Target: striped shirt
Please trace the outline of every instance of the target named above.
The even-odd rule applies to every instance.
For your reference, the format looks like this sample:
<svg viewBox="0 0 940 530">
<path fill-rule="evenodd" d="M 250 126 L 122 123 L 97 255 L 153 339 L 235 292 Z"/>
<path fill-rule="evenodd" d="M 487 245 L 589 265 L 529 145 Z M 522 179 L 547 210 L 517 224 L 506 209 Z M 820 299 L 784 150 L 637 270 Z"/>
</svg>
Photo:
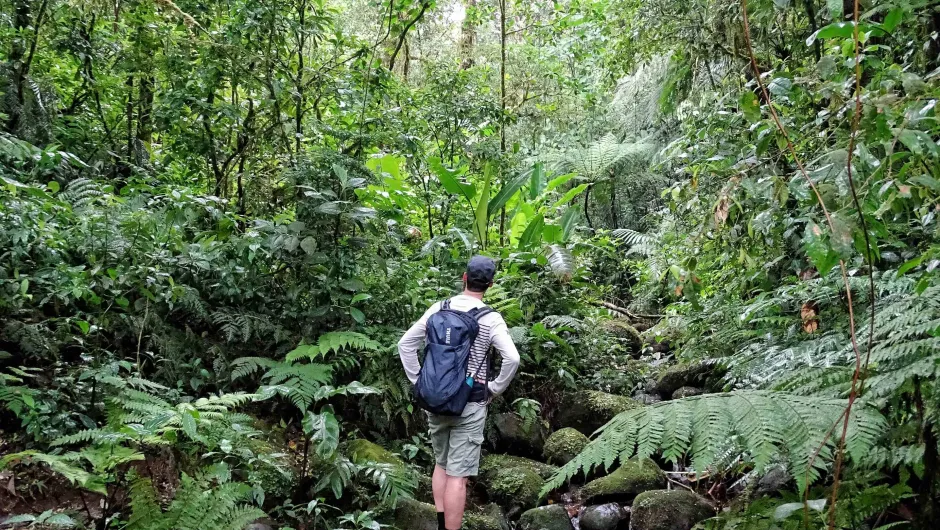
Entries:
<svg viewBox="0 0 940 530">
<path fill-rule="evenodd" d="M 479 319 L 479 333 L 471 348 L 469 368 L 471 376 L 480 367 L 480 371 L 475 380 L 486 381 L 490 393 L 495 396 L 505 391 L 516 372 L 519 364 L 519 355 L 508 332 L 508 328 L 502 316 L 496 312 L 492 312 Z M 441 301 L 432 305 L 416 323 L 403 335 L 398 344 L 399 354 L 407 376 L 413 385 L 417 382 L 420 365 L 417 352 L 424 347 L 427 319 L 440 310 Z M 459 295 L 451 298 L 451 309 L 466 311 L 485 305 L 479 298 L 466 295 Z M 494 380 L 490 381 L 488 354 L 491 347 L 498 351 L 502 360 L 500 372 Z"/>
</svg>

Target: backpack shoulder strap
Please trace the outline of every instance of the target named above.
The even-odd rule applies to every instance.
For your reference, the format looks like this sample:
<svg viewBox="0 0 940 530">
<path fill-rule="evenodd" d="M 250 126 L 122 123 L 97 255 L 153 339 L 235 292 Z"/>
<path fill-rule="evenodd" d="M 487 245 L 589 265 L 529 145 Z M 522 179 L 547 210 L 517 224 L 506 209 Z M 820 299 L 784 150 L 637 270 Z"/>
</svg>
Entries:
<svg viewBox="0 0 940 530">
<path fill-rule="evenodd" d="M 451 300 L 450 299 L 446 299 L 441 303 L 440 310 L 446 310 L 450 309 L 451 304 Z"/>
<path fill-rule="evenodd" d="M 491 313 L 496 312 L 488 306 L 481 307 L 472 309 L 469 313 L 478 321 L 483 317 Z"/>
</svg>

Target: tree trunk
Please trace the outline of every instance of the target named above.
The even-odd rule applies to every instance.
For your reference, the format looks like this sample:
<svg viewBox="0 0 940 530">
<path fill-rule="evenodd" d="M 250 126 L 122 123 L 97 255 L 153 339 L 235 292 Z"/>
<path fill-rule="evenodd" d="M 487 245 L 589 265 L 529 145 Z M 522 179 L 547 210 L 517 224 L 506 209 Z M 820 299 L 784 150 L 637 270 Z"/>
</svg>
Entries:
<svg viewBox="0 0 940 530">
<path fill-rule="evenodd" d="M 617 186 L 615 170 L 611 167 L 610 172 L 610 210 L 612 225 L 610 228 L 614 229 L 619 228 L 618 210 L 616 190 Z"/>
<path fill-rule="evenodd" d="M 810 22 L 811 31 L 814 33 L 818 30 L 814 2 L 816 0 L 804 0 L 804 4 L 807 15 Z M 814 56 L 817 63 L 821 60 L 821 46 L 820 39 L 814 39 Z"/>
<path fill-rule="evenodd" d="M 462 58 L 460 69 L 465 70 L 473 66 L 474 62 L 473 54 L 475 53 L 475 46 L 477 38 L 476 34 L 475 13 L 477 5 L 477 0 L 467 0 L 465 3 L 465 11 L 466 15 L 462 24 L 461 30 L 460 49 L 460 55 Z"/>
<path fill-rule="evenodd" d="M 302 0 L 299 5 L 298 11 L 300 30 L 298 34 L 298 68 L 296 76 L 296 87 L 297 93 L 296 98 L 295 121 L 295 151 L 298 156 L 301 150 L 303 133 L 303 107 L 305 103 L 303 80 L 304 78 L 304 57 L 306 41 L 305 24 L 307 0 Z"/>
<path fill-rule="evenodd" d="M 13 39 L 9 57 L 9 63 L 12 74 L 12 89 L 15 101 L 9 111 L 9 115 L 5 129 L 12 134 L 17 130 L 22 122 L 23 109 L 25 104 L 25 82 L 28 77 L 32 62 L 38 43 L 41 27 L 49 0 L 43 0 L 39 7 L 34 24 L 31 19 L 30 0 L 19 0 L 14 3 L 14 27 L 18 36 L 32 26 L 32 33 L 27 54 L 27 49 L 23 40 L 19 38 Z"/>
<path fill-rule="evenodd" d="M 589 208 L 589 200 L 590 194 L 593 184 L 589 184 L 585 191 L 584 210 L 586 220 L 589 227 L 592 231 L 594 228 L 590 217 Z"/>
<path fill-rule="evenodd" d="M 506 0 L 500 0 L 500 51 L 501 55 L 500 68 L 500 105 L 501 109 L 500 118 L 500 156 L 501 154 L 500 166 L 501 184 L 505 185 L 506 181 L 504 170 L 504 160 L 506 153 L 506 55 Z M 500 245 L 505 245 L 505 230 L 506 210 L 504 205 L 500 213 Z"/>
</svg>

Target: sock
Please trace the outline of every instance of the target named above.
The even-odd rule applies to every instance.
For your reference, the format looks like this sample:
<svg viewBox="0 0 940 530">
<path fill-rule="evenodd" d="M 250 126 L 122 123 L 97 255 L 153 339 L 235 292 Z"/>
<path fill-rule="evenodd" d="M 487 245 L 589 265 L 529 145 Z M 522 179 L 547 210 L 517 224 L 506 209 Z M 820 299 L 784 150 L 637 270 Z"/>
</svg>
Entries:
<svg viewBox="0 0 940 530">
<path fill-rule="evenodd" d="M 446 530 L 445 523 L 444 512 L 437 512 L 438 525 L 438 529 L 441 530 Z"/>
</svg>

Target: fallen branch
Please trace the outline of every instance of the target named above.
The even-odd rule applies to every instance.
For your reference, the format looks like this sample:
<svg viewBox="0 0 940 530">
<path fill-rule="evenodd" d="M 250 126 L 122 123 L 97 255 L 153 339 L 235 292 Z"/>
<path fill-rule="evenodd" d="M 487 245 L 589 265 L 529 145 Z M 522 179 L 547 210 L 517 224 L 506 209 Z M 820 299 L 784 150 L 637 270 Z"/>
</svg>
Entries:
<svg viewBox="0 0 940 530">
<path fill-rule="evenodd" d="M 664 315 L 654 315 L 633 313 L 627 309 L 605 301 L 596 301 L 595 304 L 626 316 L 634 320 L 649 319 L 659 319 L 664 318 Z"/>
</svg>

